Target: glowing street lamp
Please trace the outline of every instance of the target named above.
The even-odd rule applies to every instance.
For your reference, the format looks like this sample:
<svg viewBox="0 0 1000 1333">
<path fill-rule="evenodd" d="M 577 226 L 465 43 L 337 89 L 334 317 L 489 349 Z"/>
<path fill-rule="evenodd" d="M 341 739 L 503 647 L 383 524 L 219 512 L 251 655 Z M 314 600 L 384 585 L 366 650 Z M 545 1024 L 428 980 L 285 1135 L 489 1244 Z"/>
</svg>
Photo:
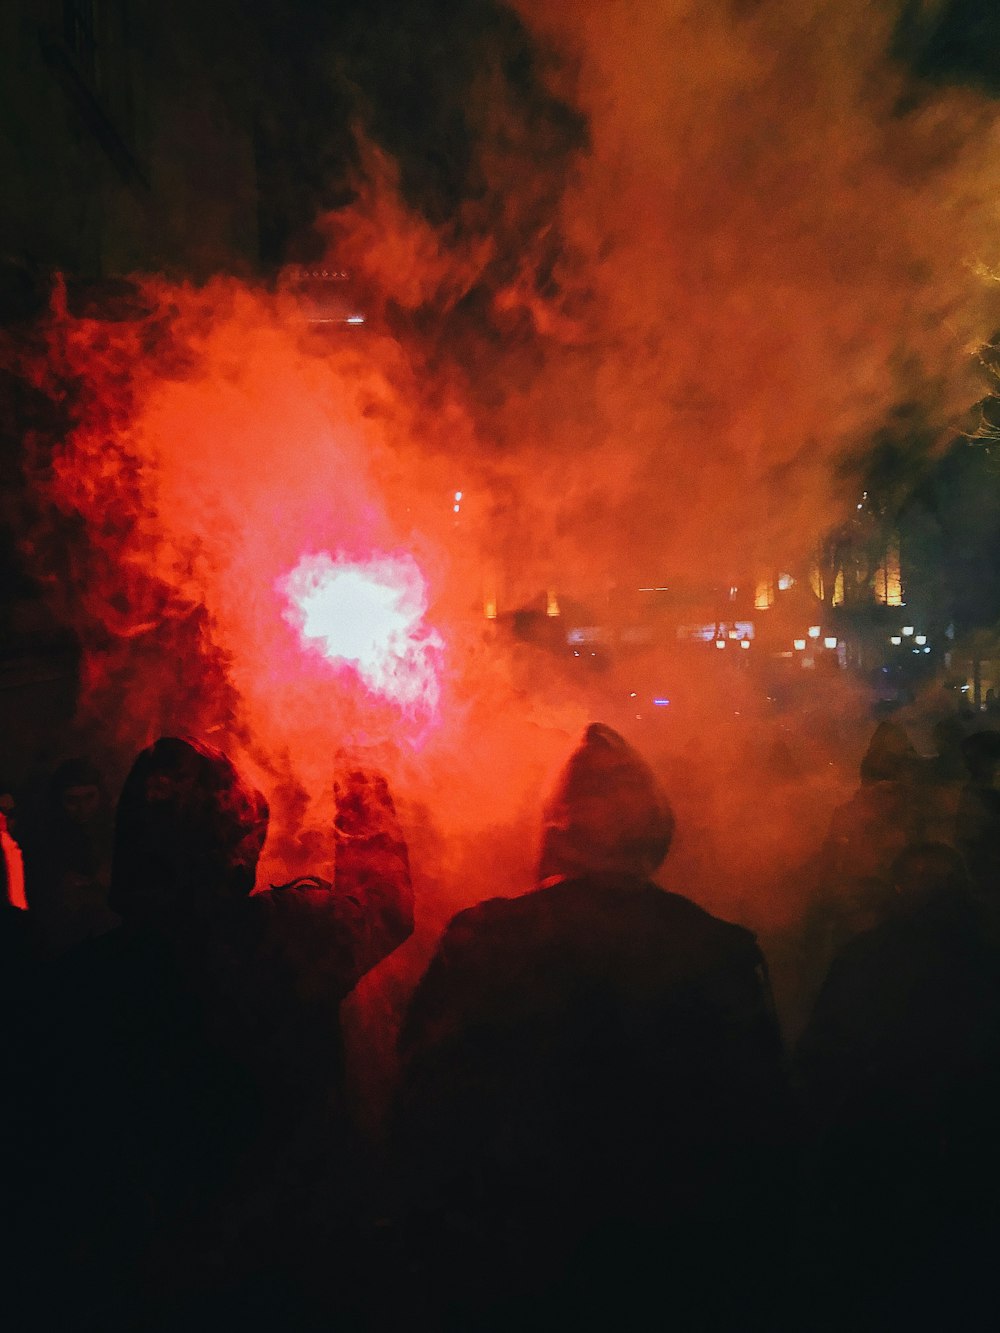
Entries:
<svg viewBox="0 0 1000 1333">
<path fill-rule="evenodd" d="M 914 641 L 917 645 L 924 646 L 927 641 L 926 635 L 915 635 Z"/>
<path fill-rule="evenodd" d="M 804 651 L 806 647 L 806 639 L 797 639 L 793 641 L 793 646 L 796 651 Z"/>
<path fill-rule="evenodd" d="M 891 645 L 897 646 L 901 645 L 902 640 L 900 636 L 896 635 L 897 636 L 891 636 L 890 641 Z"/>
<path fill-rule="evenodd" d="M 807 632 L 810 639 L 819 639 L 821 632 L 821 627 L 818 625 L 814 625 L 809 627 Z"/>
<path fill-rule="evenodd" d="M 910 636 L 914 635 L 914 626 L 911 625 L 902 627 L 902 636 Z"/>
<path fill-rule="evenodd" d="M 836 649 L 839 640 L 835 637 L 824 637 L 824 647 L 829 650 Z"/>
</svg>

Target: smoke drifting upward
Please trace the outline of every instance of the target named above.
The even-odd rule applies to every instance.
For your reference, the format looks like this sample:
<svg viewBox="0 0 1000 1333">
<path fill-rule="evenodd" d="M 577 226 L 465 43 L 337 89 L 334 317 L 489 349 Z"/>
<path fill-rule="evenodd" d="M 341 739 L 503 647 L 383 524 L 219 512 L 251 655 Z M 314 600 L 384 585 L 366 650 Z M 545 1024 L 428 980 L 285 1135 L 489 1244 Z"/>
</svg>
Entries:
<svg viewBox="0 0 1000 1333">
<path fill-rule="evenodd" d="M 889 58 L 895 12 L 855 1 L 797 4 L 530 1 L 521 7 L 548 97 L 529 96 L 485 38 L 465 113 L 476 131 L 475 187 L 432 221 L 415 207 L 407 167 L 362 138 L 356 201 L 324 220 L 334 262 L 356 276 L 370 319 L 364 332 L 320 339 L 291 299 L 221 279 L 199 289 L 144 281 L 144 312 L 116 322 L 53 313 L 41 378 L 55 397 L 72 392 L 74 423 L 42 483 L 62 522 L 82 520 L 64 612 L 78 626 L 88 656 L 84 707 L 115 726 L 128 750 L 165 730 L 221 731 L 274 799 L 277 837 L 269 853 L 285 875 L 313 844 L 294 831 L 328 826 L 331 757 L 340 744 L 368 747 L 392 772 L 415 819 L 425 806 L 456 882 L 485 829 L 501 849 L 477 882 L 441 890 L 454 901 L 509 887 L 529 874 L 540 790 L 584 721 L 613 696 L 574 687 L 526 649 L 503 654 L 485 639 L 483 581 L 494 580 L 506 610 L 547 587 L 594 603 L 612 586 L 683 579 L 740 581 L 799 558 L 852 501 L 842 471 L 899 402 L 916 402 L 939 429 L 974 398 L 969 355 L 997 325 L 999 127 L 996 106 L 978 94 L 921 87 Z M 805 849 L 801 805 L 783 828 L 753 818 L 762 772 L 737 745 L 716 741 L 711 753 L 689 750 L 683 777 L 707 827 L 738 823 L 742 848 L 723 846 L 717 859 L 749 893 Z M 381 570 L 416 614 L 408 623 L 409 685 L 394 691 L 343 648 L 320 652 L 309 619 L 322 574 Z M 639 748 L 675 755 L 720 717 L 698 669 L 644 663 L 636 675 L 666 672 L 688 712 Z M 758 706 L 746 677 L 724 687 L 727 710 L 751 717 Z"/>
<path fill-rule="evenodd" d="M 397 342 L 375 334 L 322 336 L 309 328 L 295 302 L 221 280 L 199 290 L 146 282 L 141 295 L 147 312 L 118 322 L 73 318 L 57 307 L 37 370 L 52 396 L 72 394 L 75 422 L 42 477 L 71 557 L 61 583 L 63 611 L 81 634 L 86 656 L 83 709 L 129 752 L 159 733 L 182 730 L 210 733 L 241 752 L 276 805 L 274 857 L 286 869 L 316 846 L 310 832 L 331 825 L 331 769 L 337 749 L 361 747 L 390 769 L 413 801 L 426 802 L 447 771 L 455 785 L 448 815 L 455 829 L 481 824 L 487 804 L 496 823 L 512 818 L 525 791 L 513 780 L 485 797 L 510 763 L 523 775 L 546 749 L 496 741 L 509 692 L 501 667 L 472 664 L 482 635 L 478 552 L 463 547 L 453 511 L 454 476 L 416 430 L 422 393 Z M 494 716 L 484 740 L 498 752 L 488 776 L 463 742 L 463 728 L 483 708 Z M 305 846 L 282 838 L 282 825 L 305 831 Z"/>
<path fill-rule="evenodd" d="M 587 112 L 591 146 L 575 158 L 553 225 L 563 243 L 551 262 L 551 231 L 540 233 L 522 256 L 518 280 L 497 293 L 492 310 L 498 329 L 529 327 L 533 356 L 478 355 L 475 370 L 490 386 L 487 434 L 517 454 L 532 530 L 555 542 L 561 564 L 618 579 L 624 560 L 642 574 L 742 576 L 756 560 L 793 559 L 850 497 L 838 494 L 834 471 L 864 444 L 895 403 L 918 400 L 939 428 L 978 395 L 970 377 L 970 353 L 991 331 L 997 319 L 997 108 L 976 94 L 919 87 L 889 57 L 895 13 L 866 3 L 753 4 L 662 2 L 548 4 L 531 2 L 521 14 L 565 56 L 555 87 Z M 502 178 L 494 186 L 517 196 L 518 181 Z"/>
</svg>

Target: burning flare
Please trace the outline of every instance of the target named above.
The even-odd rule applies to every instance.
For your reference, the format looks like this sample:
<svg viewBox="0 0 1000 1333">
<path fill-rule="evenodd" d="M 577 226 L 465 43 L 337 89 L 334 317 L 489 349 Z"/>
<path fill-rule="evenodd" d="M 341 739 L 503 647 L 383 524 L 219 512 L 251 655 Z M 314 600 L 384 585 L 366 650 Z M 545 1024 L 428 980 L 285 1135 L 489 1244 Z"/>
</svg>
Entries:
<svg viewBox="0 0 1000 1333">
<path fill-rule="evenodd" d="M 352 666 L 366 687 L 405 710 L 435 711 L 441 690 L 436 671 L 436 656 L 442 645 L 439 636 L 422 623 L 427 606 L 426 585 L 417 563 L 408 555 L 385 556 L 365 564 L 348 562 L 323 552 L 305 556 L 278 585 L 289 601 L 284 617 L 299 631 L 303 646 L 319 651 L 333 663 Z"/>
</svg>

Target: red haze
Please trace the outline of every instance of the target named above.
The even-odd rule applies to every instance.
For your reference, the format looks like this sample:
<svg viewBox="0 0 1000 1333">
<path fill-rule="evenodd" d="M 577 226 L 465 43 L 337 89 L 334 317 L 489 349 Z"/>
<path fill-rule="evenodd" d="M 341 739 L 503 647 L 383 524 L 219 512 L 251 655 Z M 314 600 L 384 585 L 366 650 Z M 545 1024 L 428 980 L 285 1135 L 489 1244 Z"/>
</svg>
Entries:
<svg viewBox="0 0 1000 1333">
<path fill-rule="evenodd" d="M 408 816 L 418 872 L 433 878 L 423 919 L 440 920 L 452 907 L 528 881 L 542 789 L 585 721 L 597 715 L 623 727 L 658 766 L 680 810 L 673 873 L 683 891 L 752 922 L 787 922 L 801 905 L 777 887 L 784 872 L 814 849 L 833 803 L 853 781 L 861 737 L 825 735 L 855 705 L 850 686 L 829 677 L 815 716 L 779 735 L 793 762 L 775 762 L 768 702 L 749 671 L 675 651 L 631 658 L 606 677 L 571 677 L 540 649 L 498 643 L 482 612 L 485 591 L 507 612 L 550 589 L 605 613 L 609 589 L 679 579 L 745 582 L 757 566 L 797 561 L 853 500 L 838 473 L 900 402 L 912 400 L 941 432 L 976 395 L 969 354 L 997 324 L 999 125 L 996 106 L 969 92 L 918 90 L 887 56 L 893 9 L 864 3 L 531 2 L 522 13 L 549 51 L 551 85 L 588 114 L 590 143 L 567 164 L 559 192 L 543 186 L 551 166 L 493 96 L 469 106 L 486 141 L 482 194 L 439 230 L 404 205 L 393 163 L 372 150 L 356 205 L 329 220 L 338 260 L 360 280 L 372 317 L 362 331 L 319 338 L 291 301 L 221 279 L 202 289 L 146 282 L 147 315 L 121 323 L 53 316 L 42 376 L 54 395 L 71 395 L 75 423 L 43 484 L 62 524 L 81 523 L 72 590 L 53 588 L 87 647 L 84 707 L 130 751 L 159 731 L 215 730 L 274 798 L 275 820 L 263 876 L 299 869 L 322 845 L 309 832 L 329 827 L 329 766 L 339 746 L 363 746 L 388 768 Z M 366 571 L 387 560 L 418 573 L 425 592 L 386 682 L 340 646 L 321 651 L 300 598 L 290 623 L 288 593 L 304 558 Z M 672 708 L 651 723 L 649 699 L 666 691 Z M 392 338 L 380 314 L 403 311 Z M 500 235 L 521 241 L 501 254 Z"/>
</svg>

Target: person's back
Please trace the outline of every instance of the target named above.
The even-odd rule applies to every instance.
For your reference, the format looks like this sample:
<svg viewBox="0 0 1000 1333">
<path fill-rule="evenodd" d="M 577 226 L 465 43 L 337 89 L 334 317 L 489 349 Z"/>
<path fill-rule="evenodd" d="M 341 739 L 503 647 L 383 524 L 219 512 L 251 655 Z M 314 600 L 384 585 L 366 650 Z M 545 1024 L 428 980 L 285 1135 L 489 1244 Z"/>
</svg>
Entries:
<svg viewBox="0 0 1000 1333">
<path fill-rule="evenodd" d="M 338 1003 L 363 974 L 412 930 L 412 899 L 406 854 L 384 782 L 353 773 L 339 806 L 337 835 L 352 838 L 370 872 L 366 881 L 347 853 L 334 885 L 316 879 L 250 896 L 269 817 L 266 803 L 222 754 L 198 742 L 164 737 L 137 758 L 119 801 L 111 898 L 125 925 L 66 957 L 56 969 L 48 1000 L 42 1125 L 57 1143 L 42 1199 L 63 1216 L 61 1244 L 72 1277 L 82 1282 L 77 1327 L 86 1328 L 87 1298 L 97 1327 L 112 1326 L 115 1318 L 152 1318 L 144 1288 L 182 1325 L 202 1301 L 226 1291 L 229 1304 L 265 1262 L 277 1271 L 289 1257 L 291 1211 L 308 1201 L 321 1210 L 343 1151 L 344 1120 L 334 1102 L 340 1073 Z M 74 1115 L 64 1128 L 59 1120 L 71 1095 Z M 120 1311 L 108 1300 L 117 1283 L 124 1304 Z"/>
<path fill-rule="evenodd" d="M 827 834 L 812 870 L 813 889 L 800 933 L 795 991 L 796 1030 L 804 1024 L 832 960 L 847 941 L 883 917 L 892 894 L 889 876 L 894 861 L 909 845 L 926 840 L 926 830 L 939 822 L 931 815 L 937 805 L 933 766 L 921 760 L 901 725 L 883 719 L 872 736 L 860 766 L 860 785 L 848 800 L 834 809 Z"/>
<path fill-rule="evenodd" d="M 752 1288 L 770 1277 L 757 1266 L 776 1237 L 758 1245 L 785 1160 L 787 1123 L 781 1052 L 759 953 L 751 933 L 718 921 L 684 898 L 664 891 L 648 879 L 669 846 L 673 818 L 648 769 L 614 732 L 595 725 L 574 757 L 549 812 L 539 887 L 519 898 L 492 900 L 458 915 L 448 928 L 407 1015 L 401 1039 L 404 1076 L 397 1116 L 416 1205 L 430 1236 L 443 1218 L 461 1218 L 469 1238 L 454 1319 L 494 1306 L 494 1317 L 551 1321 L 555 1312 L 637 1318 L 650 1299 L 699 1328 L 727 1308 L 751 1328 L 762 1307 Z M 708 1271 L 718 1263 L 735 1283 L 724 1297 Z"/>
<path fill-rule="evenodd" d="M 1000 763 L 1000 734 L 990 731 L 972 733 L 962 741 L 962 754 L 967 768 L 967 780 L 960 793 L 955 820 L 955 845 L 964 857 L 975 889 L 990 905 L 995 913 L 1000 902 L 1000 793 L 996 786 L 996 773 Z"/>
<path fill-rule="evenodd" d="M 908 849 L 892 867 L 898 902 L 885 921 L 849 942 L 835 959 L 796 1051 L 795 1072 L 814 1135 L 816 1208 L 820 1235 L 826 1238 L 824 1286 L 832 1274 L 851 1274 L 840 1294 L 856 1304 L 835 1310 L 830 1327 L 845 1326 L 839 1321 L 876 1318 L 884 1328 L 908 1327 L 919 1308 L 947 1310 L 989 1270 L 974 1271 L 996 1239 L 996 1221 L 988 1222 L 1000 1166 L 993 1127 L 1000 1108 L 1000 998 L 996 955 L 983 917 L 971 895 L 961 857 L 947 845 L 925 844 Z"/>
<path fill-rule="evenodd" d="M 844 884 L 866 878 L 883 878 L 898 855 L 909 843 L 922 840 L 924 820 L 927 814 L 930 766 L 922 761 L 900 725 L 884 720 L 876 728 L 860 766 L 861 784 L 852 797 L 834 811 L 823 853 L 823 870 L 831 896 L 835 899 Z"/>
</svg>

